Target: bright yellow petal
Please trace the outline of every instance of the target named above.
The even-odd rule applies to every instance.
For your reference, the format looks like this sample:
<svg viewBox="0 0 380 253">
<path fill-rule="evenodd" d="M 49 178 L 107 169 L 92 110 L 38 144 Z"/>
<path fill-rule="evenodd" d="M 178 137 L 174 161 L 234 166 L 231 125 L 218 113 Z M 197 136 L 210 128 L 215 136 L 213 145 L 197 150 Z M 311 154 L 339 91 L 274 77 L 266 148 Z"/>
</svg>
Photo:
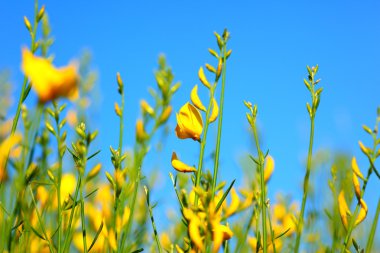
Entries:
<svg viewBox="0 0 380 253">
<path fill-rule="evenodd" d="M 202 251 L 203 251 L 204 246 L 203 245 L 203 240 L 201 235 L 200 228 L 201 223 L 198 217 L 194 216 L 190 221 L 188 227 L 189 231 L 189 235 L 191 240 L 196 246 L 196 247 Z"/>
<path fill-rule="evenodd" d="M 144 128 L 143 120 L 139 119 L 136 124 L 136 134 L 137 140 L 142 141 L 148 138 L 148 135 Z"/>
<path fill-rule="evenodd" d="M 269 155 L 266 157 L 266 161 L 264 169 L 264 183 L 267 183 L 271 177 L 273 173 L 274 169 L 274 159 L 270 156 Z"/>
<path fill-rule="evenodd" d="M 178 160 L 177 156 L 175 152 L 174 153 L 173 151 L 171 160 L 173 168 L 180 172 L 195 172 L 196 170 L 196 168 L 188 165 L 184 163 L 179 160 Z"/>
<path fill-rule="evenodd" d="M 355 194 L 358 200 L 361 198 L 361 192 L 360 183 L 358 178 L 356 174 L 354 172 L 352 178 L 353 179 L 353 183 L 355 192 Z"/>
<path fill-rule="evenodd" d="M 215 121 L 217 118 L 219 113 L 219 109 L 218 104 L 215 98 L 213 98 L 213 107 L 211 115 L 209 119 L 209 121 L 210 123 Z"/>
<path fill-rule="evenodd" d="M 231 203 L 227 209 L 225 215 L 226 217 L 230 216 L 236 212 L 238 208 L 240 203 L 240 199 L 237 193 L 236 192 L 235 188 L 232 188 L 230 193 L 231 195 Z"/>
<path fill-rule="evenodd" d="M 41 102 L 47 102 L 62 96 L 74 99 L 78 97 L 79 90 L 78 89 L 78 82 L 79 78 L 77 72 L 77 68 L 75 64 L 71 64 L 65 67 L 59 69 L 55 68 L 49 60 L 35 56 L 27 49 L 23 47 L 22 54 L 22 70 L 31 82 L 33 88 L 36 92 Z"/>
<path fill-rule="evenodd" d="M 198 85 L 195 85 L 192 90 L 191 93 L 190 97 L 192 102 L 196 108 L 197 107 L 199 110 L 206 111 L 206 109 L 202 102 L 201 101 L 198 95 Z"/>
<path fill-rule="evenodd" d="M 223 241 L 228 240 L 233 236 L 233 233 L 229 227 L 224 225 L 218 224 L 214 224 L 212 233 L 213 238 L 212 238 L 214 242 L 213 243 L 213 251 L 214 253 L 218 252 L 220 247 L 223 242 Z"/>
<path fill-rule="evenodd" d="M 209 88 L 210 90 L 211 86 L 206 77 L 204 71 L 203 67 L 200 67 L 199 72 L 198 70 L 198 75 L 200 80 L 202 83 L 203 84 L 208 88 Z"/>
<path fill-rule="evenodd" d="M 183 106 L 182 106 L 178 114 L 177 115 L 177 126 L 175 131 L 178 138 L 183 139 L 187 138 L 191 138 L 194 140 L 199 140 L 201 134 L 203 130 L 203 123 L 202 118 L 198 109 L 191 104 L 187 103 Z"/>
<path fill-rule="evenodd" d="M 17 133 L 13 135 L 11 135 L 0 144 L 0 182 L 4 179 L 5 179 L 7 174 L 6 171 L 5 164 L 9 154 L 12 148 L 21 142 L 22 136 L 21 134 Z"/>
<path fill-rule="evenodd" d="M 339 195 L 338 198 L 338 203 L 339 211 L 341 218 L 343 224 L 346 229 L 347 229 L 348 225 L 347 215 L 350 214 L 350 210 L 349 209 L 346 201 L 344 195 L 344 191 L 342 190 Z"/>
<path fill-rule="evenodd" d="M 364 180 L 364 177 L 360 170 L 360 168 L 358 166 L 357 161 L 355 157 L 353 157 L 351 163 L 353 172 L 357 175 L 355 176 L 357 176 L 363 180 Z"/>
<path fill-rule="evenodd" d="M 355 222 L 355 226 L 356 226 L 362 222 L 366 217 L 368 210 L 368 208 L 364 200 L 362 199 L 360 199 L 360 202 L 361 208 L 358 215 L 356 220 Z"/>
</svg>

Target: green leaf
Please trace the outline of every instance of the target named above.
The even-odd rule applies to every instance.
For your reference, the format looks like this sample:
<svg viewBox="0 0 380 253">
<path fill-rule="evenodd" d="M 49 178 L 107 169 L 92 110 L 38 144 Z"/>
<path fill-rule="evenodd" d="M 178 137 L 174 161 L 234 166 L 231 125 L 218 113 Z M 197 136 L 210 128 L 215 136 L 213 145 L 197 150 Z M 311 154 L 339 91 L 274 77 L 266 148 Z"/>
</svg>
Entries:
<svg viewBox="0 0 380 253">
<path fill-rule="evenodd" d="M 220 208 L 222 204 L 226 198 L 228 194 L 232 188 L 236 180 L 237 179 L 234 179 L 226 191 L 223 195 L 219 202 L 218 203 L 215 210 L 215 213 L 218 212 L 218 211 Z"/>
<path fill-rule="evenodd" d="M 97 151 L 91 155 L 87 157 L 87 161 L 94 157 L 102 151 L 100 150 Z"/>
<path fill-rule="evenodd" d="M 95 236 L 88 250 L 89 253 L 90 251 L 95 244 L 102 230 L 104 224 L 102 220 L 100 227 L 99 225 L 99 227 Z"/>
</svg>

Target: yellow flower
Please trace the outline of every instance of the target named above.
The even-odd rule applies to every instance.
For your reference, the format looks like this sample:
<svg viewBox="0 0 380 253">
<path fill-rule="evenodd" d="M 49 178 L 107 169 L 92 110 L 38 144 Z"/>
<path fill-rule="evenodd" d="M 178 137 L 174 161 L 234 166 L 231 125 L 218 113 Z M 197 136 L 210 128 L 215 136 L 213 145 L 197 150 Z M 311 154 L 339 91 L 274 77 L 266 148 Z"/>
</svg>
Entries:
<svg viewBox="0 0 380 253">
<path fill-rule="evenodd" d="M 233 236 L 233 232 L 231 230 L 228 226 L 222 225 L 217 222 L 216 221 L 213 225 L 212 238 L 214 242 L 213 245 L 213 251 L 214 253 L 218 252 L 219 249 L 221 245 L 225 240 L 229 240 Z"/>
<path fill-rule="evenodd" d="M 215 98 L 213 98 L 213 107 L 211 115 L 209 119 L 209 121 L 210 123 L 215 121 L 217 118 L 219 113 L 219 109 L 218 104 Z"/>
<path fill-rule="evenodd" d="M 354 173 L 357 176 L 363 180 L 364 180 L 364 177 L 360 170 L 360 168 L 358 166 L 357 161 L 355 157 L 353 157 L 351 163 L 352 169 Z"/>
<path fill-rule="evenodd" d="M 74 175 L 72 174 L 66 174 L 62 176 L 61 183 L 61 192 L 60 190 L 61 198 L 61 202 L 65 202 L 64 201 L 69 199 L 69 194 L 73 194 L 74 191 L 76 187 L 76 180 Z"/>
<path fill-rule="evenodd" d="M 264 183 L 267 183 L 271 177 L 273 173 L 274 169 L 274 160 L 271 156 L 267 156 L 266 159 L 266 163 L 264 169 Z"/>
<path fill-rule="evenodd" d="M 203 241 L 203 237 L 201 235 L 200 229 L 202 224 L 200 219 L 198 216 L 194 215 L 192 215 L 188 225 L 190 240 L 194 243 L 196 247 L 202 251 L 203 251 L 204 247 Z"/>
<path fill-rule="evenodd" d="M 144 128 L 144 126 L 143 121 L 139 119 L 136 124 L 136 136 L 137 140 L 141 142 L 142 141 L 148 138 L 148 135 Z"/>
<path fill-rule="evenodd" d="M 176 115 L 177 117 L 177 125 L 175 131 L 178 138 L 182 139 L 191 138 L 194 140 L 200 140 L 200 136 L 203 130 L 203 123 L 202 118 L 199 112 L 194 106 L 189 103 L 186 103 L 180 110 L 178 114 Z"/>
<path fill-rule="evenodd" d="M 238 194 L 236 192 L 235 188 L 232 188 L 230 193 L 231 195 L 231 202 L 229 206 L 226 210 L 225 212 L 225 216 L 228 217 L 235 213 L 239 207 L 240 201 Z"/>
<path fill-rule="evenodd" d="M 358 177 L 354 172 L 353 175 L 354 176 L 352 176 L 354 188 L 355 194 L 358 200 L 361 198 L 361 194 L 360 183 Z"/>
<path fill-rule="evenodd" d="M 338 198 L 338 203 L 339 211 L 341 218 L 343 224 L 346 229 L 347 229 L 348 225 L 348 222 L 347 215 L 351 215 L 351 214 L 344 196 L 344 191 L 342 190 L 339 195 Z"/>
<path fill-rule="evenodd" d="M 17 134 L 12 135 L 10 136 L 0 144 L 0 182 L 6 179 L 6 175 L 7 175 L 5 166 L 6 162 L 6 161 L 11 150 L 14 146 L 21 142 L 22 136 L 22 135 L 17 133 Z"/>
<path fill-rule="evenodd" d="M 143 112 L 148 114 L 152 116 L 154 115 L 154 109 L 148 104 L 146 100 L 141 100 L 140 102 L 140 106 Z"/>
<path fill-rule="evenodd" d="M 362 199 L 360 199 L 360 202 L 361 208 L 359 212 L 358 216 L 355 222 L 355 226 L 356 226 L 362 222 L 365 218 L 367 214 L 368 210 L 368 208 L 364 200 Z"/>
<path fill-rule="evenodd" d="M 175 152 L 173 152 L 172 155 L 171 161 L 173 168 L 180 172 L 195 172 L 196 170 L 196 168 L 188 165 L 179 160 Z"/>
<path fill-rule="evenodd" d="M 68 97 L 74 99 L 78 97 L 78 81 L 79 79 L 76 66 L 72 64 L 62 68 L 55 68 L 49 60 L 35 56 L 27 49 L 23 47 L 22 54 L 22 69 L 24 73 L 29 79 L 41 102 L 47 102 L 55 99 L 59 97 Z"/>
<path fill-rule="evenodd" d="M 199 110 L 206 111 L 206 109 L 202 102 L 201 101 L 198 95 L 198 85 L 195 85 L 192 90 L 191 93 L 190 97 L 192 102 Z"/>
<path fill-rule="evenodd" d="M 172 111 L 172 108 L 169 104 L 169 106 L 165 108 L 162 112 L 160 117 L 158 121 L 159 126 L 160 125 L 164 123 L 168 120 L 170 116 Z"/>
</svg>

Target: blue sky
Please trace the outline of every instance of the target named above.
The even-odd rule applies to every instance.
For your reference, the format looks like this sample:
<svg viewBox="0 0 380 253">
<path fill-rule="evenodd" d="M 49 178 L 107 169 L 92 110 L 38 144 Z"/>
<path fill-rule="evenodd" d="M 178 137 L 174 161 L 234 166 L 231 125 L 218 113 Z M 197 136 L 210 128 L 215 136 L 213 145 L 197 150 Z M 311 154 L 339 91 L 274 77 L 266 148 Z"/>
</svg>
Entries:
<svg viewBox="0 0 380 253">
<path fill-rule="evenodd" d="M 362 123 L 372 127 L 375 121 L 380 91 L 380 32 L 380 1 L 220 1 L 114 1 L 110 2 L 92 1 L 51 1 L 39 2 L 45 5 L 50 18 L 55 43 L 51 50 L 56 56 L 55 64 L 59 66 L 78 56 L 85 47 L 93 53 L 93 66 L 99 73 L 98 85 L 102 96 L 98 114 L 94 119 L 100 129 L 100 144 L 104 150 L 100 158 L 106 161 L 106 168 L 110 169 L 108 146 L 117 144 L 116 128 L 118 124 L 113 112 L 114 101 L 118 99 L 115 80 L 115 73 L 120 70 L 126 87 L 127 115 L 125 141 L 130 148 L 133 144 L 134 126 L 139 110 L 139 99 L 148 97 L 147 87 L 155 85 L 153 73 L 159 53 L 164 53 L 178 80 L 183 84 L 172 102 L 176 111 L 188 100 L 191 88 L 198 83 L 197 72 L 200 66 L 207 62 L 214 63 L 207 51 L 208 47 L 216 48 L 213 31 L 222 32 L 226 26 L 232 34 L 229 46 L 234 52 L 228 62 L 225 109 L 221 155 L 221 178 L 231 181 L 234 177 L 241 181 L 241 170 L 237 160 L 244 151 L 255 152 L 250 144 L 243 100 L 250 100 L 259 106 L 259 121 L 264 147 L 269 148 L 276 162 L 275 174 L 270 182 L 270 192 L 282 191 L 291 193 L 296 199 L 301 200 L 301 184 L 304 173 L 303 162 L 307 153 L 309 129 L 309 120 L 305 105 L 310 99 L 309 94 L 302 81 L 306 76 L 306 65 L 320 64 L 319 76 L 322 80 L 320 84 L 324 89 L 316 118 L 315 149 L 341 150 L 357 156 L 363 171 L 367 164 L 357 145 L 358 139 L 370 145 L 370 140 L 361 128 Z M 19 93 L 22 80 L 20 69 L 21 46 L 30 44 L 22 16 L 32 17 L 33 9 L 32 1 L 9 1 L 2 4 L 3 13 L 0 17 L 2 36 L 0 51 L 0 69 L 7 68 L 11 71 L 11 79 L 15 86 L 15 94 Z M 159 163 L 162 174 L 160 187 L 165 188 L 171 184 L 167 174 L 173 170 L 170 165 L 170 154 L 175 149 L 186 162 L 197 164 L 198 146 L 190 140 L 177 140 L 173 133 L 169 138 Z M 369 208 L 373 210 L 378 197 L 374 193 L 377 182 L 371 179 L 368 196 Z M 169 125 L 174 129 L 176 120 L 172 117 Z M 201 97 L 206 98 L 206 91 L 201 87 Z M 211 129 L 210 134 L 215 135 L 217 129 Z M 152 163 L 146 162 L 147 167 L 153 167 Z"/>
</svg>

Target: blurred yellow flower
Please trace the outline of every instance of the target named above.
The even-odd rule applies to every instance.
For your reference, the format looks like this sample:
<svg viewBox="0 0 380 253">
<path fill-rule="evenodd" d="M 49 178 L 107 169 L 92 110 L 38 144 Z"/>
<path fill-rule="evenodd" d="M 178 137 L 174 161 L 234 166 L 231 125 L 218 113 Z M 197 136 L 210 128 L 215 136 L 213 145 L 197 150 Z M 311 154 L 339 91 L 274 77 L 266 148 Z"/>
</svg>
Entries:
<svg viewBox="0 0 380 253">
<path fill-rule="evenodd" d="M 22 50 L 22 69 L 24 73 L 29 79 L 41 102 L 47 102 L 55 99 L 59 97 L 66 97 L 74 99 L 78 97 L 79 92 L 78 87 L 78 81 L 79 79 L 76 66 L 72 64 L 62 68 L 55 68 L 49 60 L 35 56 L 28 49 L 24 48 Z"/>
<path fill-rule="evenodd" d="M 138 141 L 142 141 L 148 138 L 148 135 L 144 128 L 143 120 L 139 119 L 136 124 L 136 137 Z"/>
<path fill-rule="evenodd" d="M 178 138 L 182 139 L 191 138 L 194 140 L 200 140 L 200 136 L 203 130 L 203 123 L 202 118 L 198 110 L 194 106 L 189 103 L 186 103 L 180 110 L 178 114 L 176 115 L 177 117 L 177 125 L 175 131 Z"/>
<path fill-rule="evenodd" d="M 274 160 L 269 154 L 266 158 L 266 161 L 264 169 L 264 183 L 267 183 L 271 177 L 273 173 L 274 169 Z"/>
<path fill-rule="evenodd" d="M 338 200 L 338 205 L 339 211 L 341 218 L 343 224 L 346 229 L 347 229 L 348 225 L 348 221 L 347 216 L 351 214 L 346 201 L 345 199 L 344 192 L 343 190 L 339 193 Z"/>
<path fill-rule="evenodd" d="M 10 136 L 0 144 L 0 182 L 4 180 L 5 179 L 7 174 L 6 171 L 5 165 L 9 154 L 12 148 L 16 145 L 21 142 L 22 136 L 22 135 L 17 133 L 17 134 L 12 135 Z"/>
<path fill-rule="evenodd" d="M 195 172 L 196 170 L 196 168 L 188 165 L 179 160 L 175 152 L 173 152 L 172 155 L 171 161 L 173 168 L 180 172 Z"/>
<path fill-rule="evenodd" d="M 149 105 L 147 101 L 143 99 L 143 100 L 140 101 L 140 106 L 144 114 L 145 113 L 146 113 L 152 116 L 154 115 L 154 109 Z"/>
<path fill-rule="evenodd" d="M 229 227 L 225 225 L 219 224 L 219 222 L 213 222 L 212 227 L 212 238 L 214 242 L 213 245 L 213 251 L 214 253 L 218 252 L 220 247 L 225 240 L 229 240 L 233 235 L 233 233 Z"/>
</svg>

